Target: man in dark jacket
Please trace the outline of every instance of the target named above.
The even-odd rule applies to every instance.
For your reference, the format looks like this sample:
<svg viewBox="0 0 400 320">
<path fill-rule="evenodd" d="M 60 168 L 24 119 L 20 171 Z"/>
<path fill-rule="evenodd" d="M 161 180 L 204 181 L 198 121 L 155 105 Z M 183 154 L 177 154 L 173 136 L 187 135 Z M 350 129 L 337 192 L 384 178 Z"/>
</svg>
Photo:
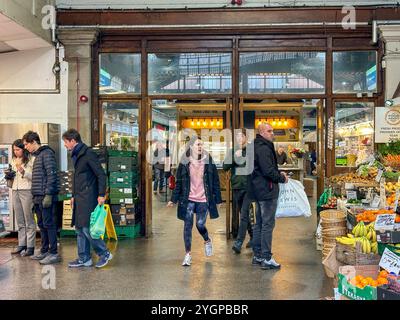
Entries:
<svg viewBox="0 0 400 320">
<path fill-rule="evenodd" d="M 71 156 L 74 166 L 73 199 L 72 197 L 73 215 L 72 224 L 75 225 L 77 235 L 78 255 L 77 259 L 69 263 L 69 267 L 73 268 L 84 267 L 89 267 L 93 265 L 91 257 L 91 245 L 99 257 L 99 261 L 96 265 L 97 268 L 103 268 L 113 257 L 107 248 L 105 242 L 101 239 L 93 239 L 90 234 L 90 218 L 97 205 L 104 205 L 106 189 L 106 175 L 101 165 L 95 152 L 87 147 L 82 141 L 79 132 L 74 129 L 70 129 L 62 135 L 65 147 L 71 152 Z"/>
<path fill-rule="evenodd" d="M 259 132 L 254 142 L 254 170 L 249 179 L 249 194 L 250 198 L 255 200 L 256 204 L 256 223 L 253 230 L 253 248 L 254 256 L 252 262 L 253 265 L 261 265 L 261 269 L 279 269 L 280 265 L 273 259 L 271 250 L 272 244 L 272 236 L 275 223 L 275 215 L 277 207 L 279 191 L 279 187 L 278 183 L 288 183 L 288 178 L 285 173 L 278 171 L 277 159 L 273 141 L 274 137 L 273 128 L 268 124 L 263 123 L 258 127 Z"/>
<path fill-rule="evenodd" d="M 26 149 L 35 157 L 32 174 L 32 187 L 31 191 L 33 196 L 34 212 L 36 213 L 38 225 L 41 232 L 41 238 L 42 244 L 40 253 L 30 258 L 36 260 L 45 265 L 57 263 L 61 261 L 57 247 L 57 230 L 55 218 L 55 209 L 59 187 L 59 183 L 55 153 L 49 146 L 41 146 L 40 137 L 36 132 L 29 131 L 24 135 L 22 139 Z"/>
<path fill-rule="evenodd" d="M 223 166 L 224 171 L 231 170 L 231 182 L 233 198 L 233 201 L 237 210 L 232 211 L 232 233 L 235 238 L 237 234 L 237 238 L 232 248 L 233 252 L 240 254 L 242 245 L 246 236 L 246 230 L 248 231 L 250 238 L 248 245 L 250 247 L 253 233 L 251 224 L 249 222 L 249 213 L 250 201 L 247 195 L 247 175 L 239 172 L 238 168 L 246 168 L 246 163 L 247 139 L 245 130 L 240 130 L 235 135 L 237 146 L 235 151 L 232 149 L 224 161 Z M 238 211 L 240 211 L 240 224 L 239 222 Z"/>
</svg>

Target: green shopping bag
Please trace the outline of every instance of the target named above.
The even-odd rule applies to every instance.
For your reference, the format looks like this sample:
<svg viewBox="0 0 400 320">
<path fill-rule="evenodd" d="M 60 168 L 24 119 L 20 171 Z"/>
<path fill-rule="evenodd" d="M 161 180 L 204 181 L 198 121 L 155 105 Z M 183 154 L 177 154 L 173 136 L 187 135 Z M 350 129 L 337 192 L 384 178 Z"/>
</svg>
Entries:
<svg viewBox="0 0 400 320">
<path fill-rule="evenodd" d="M 318 201 L 317 206 L 320 207 L 323 205 L 327 204 L 329 198 L 332 197 L 332 188 L 326 188 L 322 194 L 321 195 Z"/>
<path fill-rule="evenodd" d="M 90 224 L 90 234 L 93 239 L 103 239 L 105 231 L 106 226 L 105 223 L 107 213 L 103 206 L 97 205 L 96 209 L 91 213 Z"/>
</svg>

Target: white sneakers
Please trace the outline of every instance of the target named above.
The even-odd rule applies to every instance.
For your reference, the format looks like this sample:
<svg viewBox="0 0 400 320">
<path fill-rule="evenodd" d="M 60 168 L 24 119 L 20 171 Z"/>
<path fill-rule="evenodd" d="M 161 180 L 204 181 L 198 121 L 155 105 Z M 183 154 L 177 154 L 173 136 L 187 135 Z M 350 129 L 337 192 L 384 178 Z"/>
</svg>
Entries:
<svg viewBox="0 0 400 320">
<path fill-rule="evenodd" d="M 183 266 L 190 266 L 192 261 L 192 257 L 191 257 L 190 253 L 187 253 L 184 258 L 182 265 Z"/>
<path fill-rule="evenodd" d="M 209 257 L 213 255 L 213 249 L 212 240 L 213 239 L 209 238 L 209 241 L 205 243 L 205 254 L 208 258 Z"/>
<path fill-rule="evenodd" d="M 213 255 L 213 247 L 211 237 L 210 240 L 207 242 L 205 242 L 205 254 L 208 258 L 209 257 Z M 190 253 L 187 253 L 184 258 L 183 263 L 182 261 L 182 266 L 190 266 L 192 261 L 192 258 Z"/>
</svg>

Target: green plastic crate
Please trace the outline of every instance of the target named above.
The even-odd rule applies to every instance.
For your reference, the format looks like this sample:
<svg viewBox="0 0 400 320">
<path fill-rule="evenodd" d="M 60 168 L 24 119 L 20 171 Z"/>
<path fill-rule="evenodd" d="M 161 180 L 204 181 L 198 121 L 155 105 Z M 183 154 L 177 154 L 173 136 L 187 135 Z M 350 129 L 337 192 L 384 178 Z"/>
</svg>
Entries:
<svg viewBox="0 0 400 320">
<path fill-rule="evenodd" d="M 116 233 L 118 238 L 119 239 L 136 238 L 140 236 L 140 223 L 132 226 L 115 226 Z"/>
<path fill-rule="evenodd" d="M 136 188 L 110 188 L 110 198 L 116 198 L 133 197 L 137 194 Z"/>
<path fill-rule="evenodd" d="M 108 156 L 111 157 L 136 157 L 137 159 L 138 153 L 134 151 L 129 151 L 115 150 L 109 149 L 108 152 Z"/>
<path fill-rule="evenodd" d="M 76 237 L 76 231 L 74 230 L 61 230 L 60 233 L 60 237 Z"/>
</svg>

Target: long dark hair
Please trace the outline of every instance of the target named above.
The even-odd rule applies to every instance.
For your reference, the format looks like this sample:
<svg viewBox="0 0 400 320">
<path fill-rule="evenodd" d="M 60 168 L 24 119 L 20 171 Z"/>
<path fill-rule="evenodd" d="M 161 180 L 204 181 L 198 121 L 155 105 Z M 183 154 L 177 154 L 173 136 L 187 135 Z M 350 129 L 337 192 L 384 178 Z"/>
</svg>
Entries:
<svg viewBox="0 0 400 320">
<path fill-rule="evenodd" d="M 12 153 L 13 158 L 15 158 L 16 157 L 14 151 L 14 146 L 19 148 L 23 150 L 22 161 L 23 159 L 23 164 L 27 164 L 29 161 L 29 153 L 25 148 L 22 139 L 18 139 L 14 141 L 12 145 L 13 150 Z"/>
</svg>

